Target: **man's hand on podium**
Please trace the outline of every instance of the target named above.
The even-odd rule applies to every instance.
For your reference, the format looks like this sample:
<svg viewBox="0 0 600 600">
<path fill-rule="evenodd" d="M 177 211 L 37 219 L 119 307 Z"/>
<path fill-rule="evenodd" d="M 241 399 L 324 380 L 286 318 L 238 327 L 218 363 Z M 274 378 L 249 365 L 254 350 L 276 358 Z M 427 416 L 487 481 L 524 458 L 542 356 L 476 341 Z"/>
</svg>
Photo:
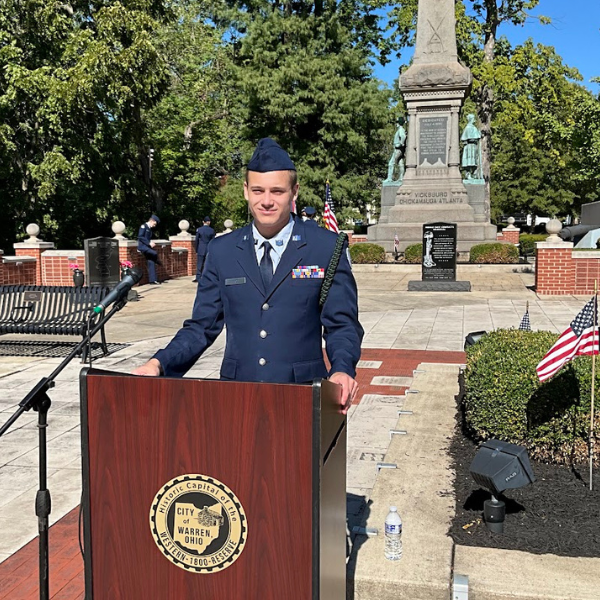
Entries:
<svg viewBox="0 0 600 600">
<path fill-rule="evenodd" d="M 152 358 L 142 366 L 138 367 L 131 372 L 135 375 L 150 376 L 161 376 L 161 367 L 160 363 L 156 358 Z"/>
<path fill-rule="evenodd" d="M 357 394 L 358 390 L 358 384 L 352 377 L 345 373 L 341 372 L 336 372 L 329 377 L 329 381 L 336 384 L 341 385 L 342 389 L 341 406 L 342 404 L 342 413 L 346 414 Z"/>
</svg>

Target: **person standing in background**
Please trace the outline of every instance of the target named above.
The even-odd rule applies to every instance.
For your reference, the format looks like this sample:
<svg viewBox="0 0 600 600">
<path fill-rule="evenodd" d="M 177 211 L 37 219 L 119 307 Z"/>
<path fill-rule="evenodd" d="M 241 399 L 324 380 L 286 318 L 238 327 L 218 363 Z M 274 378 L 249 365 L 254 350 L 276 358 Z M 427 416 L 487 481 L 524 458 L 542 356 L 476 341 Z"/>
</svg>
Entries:
<svg viewBox="0 0 600 600">
<path fill-rule="evenodd" d="M 192 282 L 198 282 L 202 274 L 207 253 L 208 244 L 215 236 L 215 232 L 211 226 L 211 220 L 207 215 L 203 220 L 203 225 L 196 230 L 195 245 L 197 256 L 197 268 L 196 277 Z"/>
<path fill-rule="evenodd" d="M 152 231 L 160 222 L 158 215 L 152 214 L 147 223 L 141 225 L 138 234 L 138 251 L 142 253 L 147 260 L 149 284 L 159 285 L 161 283 L 157 280 L 156 269 L 156 265 L 161 264 L 158 258 L 158 254 L 154 249 L 155 243 L 152 239 Z"/>
</svg>

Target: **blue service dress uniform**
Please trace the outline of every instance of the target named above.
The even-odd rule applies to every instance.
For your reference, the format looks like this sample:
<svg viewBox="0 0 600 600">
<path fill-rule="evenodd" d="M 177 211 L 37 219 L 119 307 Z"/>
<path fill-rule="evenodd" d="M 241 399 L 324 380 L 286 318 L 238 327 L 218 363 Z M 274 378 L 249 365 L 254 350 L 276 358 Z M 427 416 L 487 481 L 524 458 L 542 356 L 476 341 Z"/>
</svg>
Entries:
<svg viewBox="0 0 600 600">
<path fill-rule="evenodd" d="M 199 281 L 201 276 L 208 249 L 208 245 L 211 240 L 215 238 L 215 230 L 211 227 L 207 225 L 202 225 L 196 230 L 195 245 L 197 256 L 197 268 L 196 277 Z"/>
<path fill-rule="evenodd" d="M 138 250 L 144 255 L 147 260 L 148 270 L 149 282 L 157 282 L 156 271 L 156 263 L 158 263 L 158 254 L 150 245 L 152 238 L 152 230 L 146 222 L 140 228 L 138 234 Z"/>
<path fill-rule="evenodd" d="M 327 269 L 338 236 L 320 227 L 308 227 L 296 217 L 290 239 L 268 287 L 264 288 L 255 251 L 251 224 L 212 241 L 198 289 L 191 319 L 185 321 L 183 326 L 166 348 L 155 354 L 166 376 L 183 376 L 214 341 L 226 324 L 226 349 L 220 373 L 222 379 L 255 382 L 304 383 L 328 376 L 322 349 L 322 337 L 326 343 L 326 352 L 331 365 L 330 373 L 343 372 L 353 377 L 360 353 L 363 330 L 358 320 L 357 289 L 346 252 L 342 256 L 326 302 L 321 309 L 319 301 L 322 278 L 317 277 Z M 299 267 L 312 267 L 303 271 L 316 277 L 297 277 Z"/>
</svg>

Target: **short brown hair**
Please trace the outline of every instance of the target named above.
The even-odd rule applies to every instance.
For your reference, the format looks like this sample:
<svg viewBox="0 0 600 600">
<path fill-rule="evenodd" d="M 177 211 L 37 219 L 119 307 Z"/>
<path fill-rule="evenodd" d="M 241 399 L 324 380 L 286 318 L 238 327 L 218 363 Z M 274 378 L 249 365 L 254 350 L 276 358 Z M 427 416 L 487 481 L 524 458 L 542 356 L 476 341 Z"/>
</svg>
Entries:
<svg viewBox="0 0 600 600">
<path fill-rule="evenodd" d="M 297 185 L 298 178 L 297 177 L 297 171 L 295 170 L 290 170 L 286 171 L 288 172 L 290 180 L 290 185 L 292 189 Z M 246 169 L 245 176 L 245 182 L 248 183 L 248 175 L 249 171 L 247 170 Z"/>
</svg>

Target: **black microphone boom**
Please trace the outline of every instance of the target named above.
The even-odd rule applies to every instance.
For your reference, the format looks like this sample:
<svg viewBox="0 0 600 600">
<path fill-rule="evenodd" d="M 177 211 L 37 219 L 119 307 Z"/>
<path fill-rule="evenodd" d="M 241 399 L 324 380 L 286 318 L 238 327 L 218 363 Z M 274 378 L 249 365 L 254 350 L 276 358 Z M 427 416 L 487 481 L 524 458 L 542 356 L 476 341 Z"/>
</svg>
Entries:
<svg viewBox="0 0 600 600">
<path fill-rule="evenodd" d="M 95 313 L 99 313 L 112 304 L 121 300 L 125 297 L 134 285 L 140 281 L 143 275 L 142 270 L 135 268 L 129 270 L 129 272 L 101 301 L 93 310 Z"/>
</svg>

